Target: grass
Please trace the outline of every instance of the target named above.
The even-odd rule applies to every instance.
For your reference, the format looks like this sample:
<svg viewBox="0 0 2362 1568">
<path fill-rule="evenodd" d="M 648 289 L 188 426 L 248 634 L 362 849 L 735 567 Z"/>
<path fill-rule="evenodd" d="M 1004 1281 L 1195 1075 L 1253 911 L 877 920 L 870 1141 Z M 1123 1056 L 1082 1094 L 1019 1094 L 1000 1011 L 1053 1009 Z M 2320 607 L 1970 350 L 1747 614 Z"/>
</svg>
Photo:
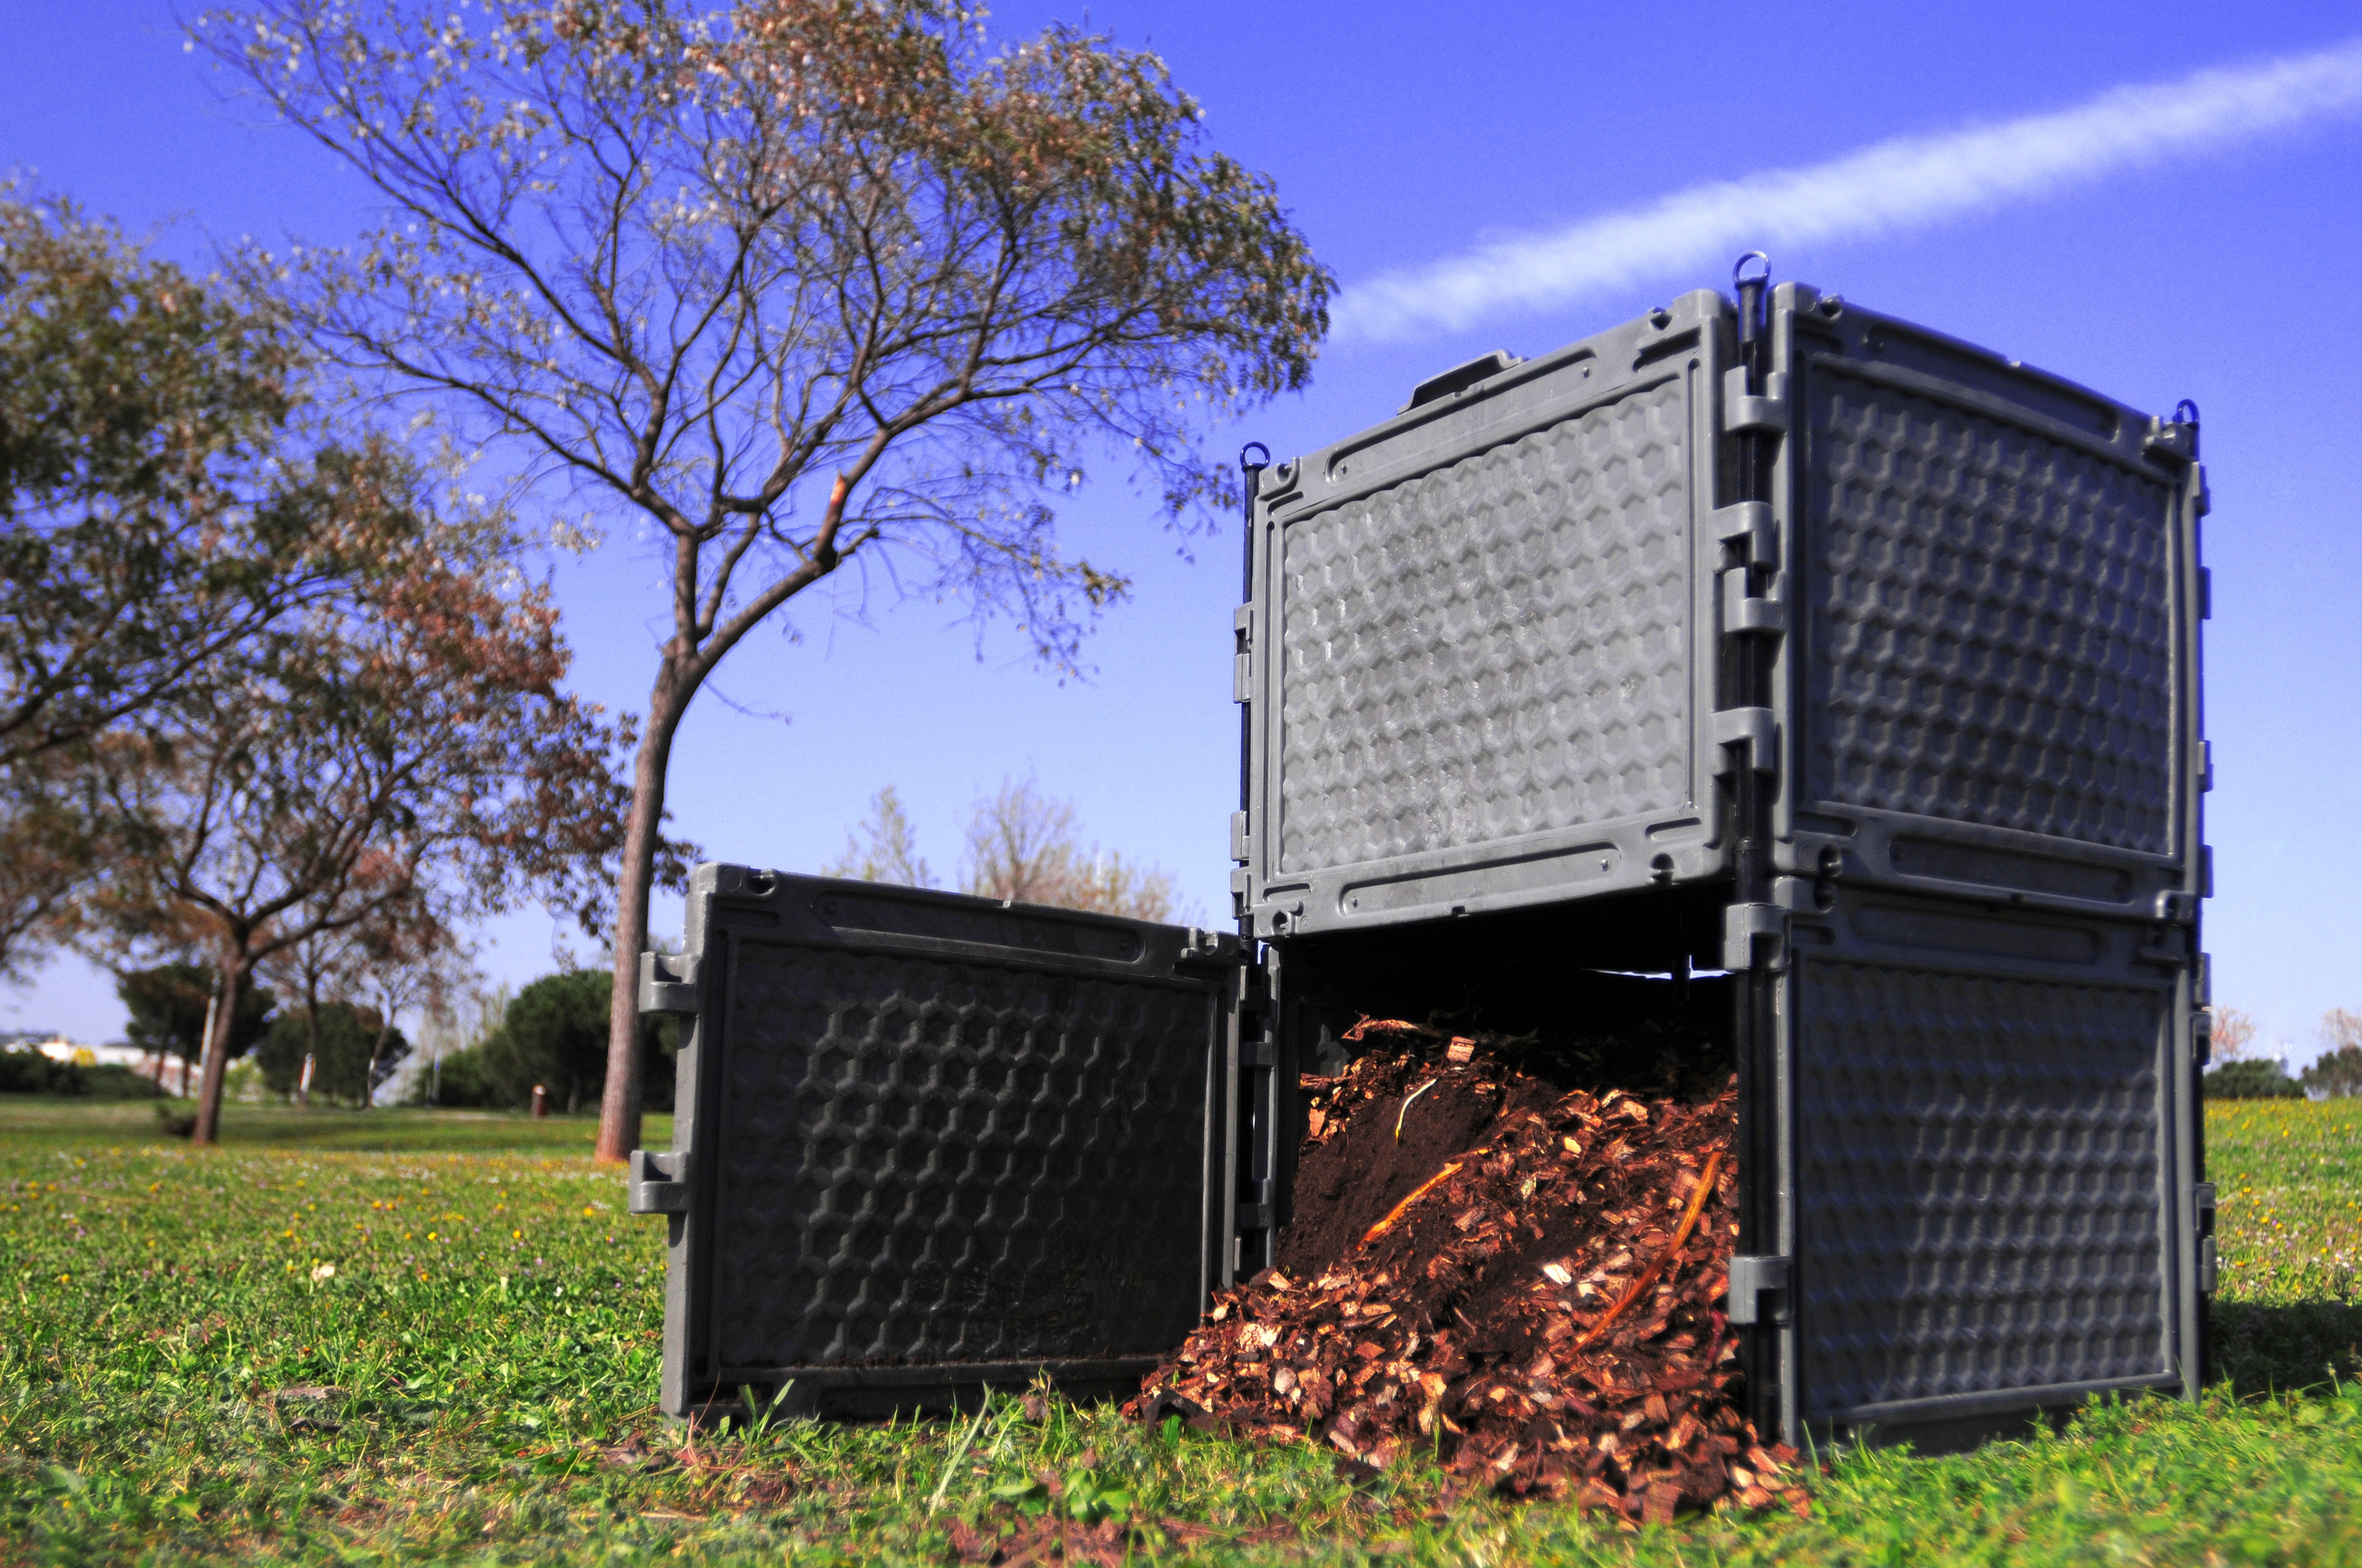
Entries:
<svg viewBox="0 0 2362 1568">
<path fill-rule="evenodd" d="M 1631 1534 L 1558 1507 L 1450 1500 L 1414 1465 L 1355 1485 L 1311 1449 L 1256 1451 L 1185 1430 L 1132 1427 L 1109 1410 L 1001 1397 L 963 1421 L 854 1427 L 793 1422 L 693 1440 L 654 1415 L 662 1228 L 623 1215 L 619 1177 L 589 1162 L 590 1122 L 423 1112 L 236 1111 L 222 1147 L 203 1152 L 158 1134 L 146 1107 L 0 1100 L 0 1562 L 335 1562 L 944 1561 L 953 1522 L 1042 1531 L 1045 1518 L 1163 1521 L 1134 1548 L 1226 1562 L 1493 1563 L 2345 1562 L 2362 1561 L 2362 1388 L 2328 1381 L 2362 1337 L 2352 1261 L 2362 1188 L 2362 1103 L 2239 1102 L 2209 1108 L 2226 1286 L 2216 1317 L 2236 1382 L 2191 1407 L 2163 1400 L 2092 1406 L 2060 1433 L 1946 1458 L 1849 1452 L 1815 1481 L 1810 1518 L 1712 1517 Z"/>
</svg>

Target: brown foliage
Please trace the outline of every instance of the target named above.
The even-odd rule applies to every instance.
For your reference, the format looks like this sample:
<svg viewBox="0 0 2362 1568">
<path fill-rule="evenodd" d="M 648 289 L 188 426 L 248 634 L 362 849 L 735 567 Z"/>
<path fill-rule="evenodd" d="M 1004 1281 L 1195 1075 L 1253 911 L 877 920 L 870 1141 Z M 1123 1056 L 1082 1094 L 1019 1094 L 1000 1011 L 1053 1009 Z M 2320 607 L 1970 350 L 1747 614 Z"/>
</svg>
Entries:
<svg viewBox="0 0 2362 1568">
<path fill-rule="evenodd" d="M 377 563 L 338 602 L 315 607 L 294 626 L 242 643 L 161 707 L 149 732 L 103 736 L 94 757 L 109 835 L 124 851 L 89 902 L 119 945 L 202 950 L 223 971 L 226 996 L 235 998 L 257 966 L 299 946 L 348 934 L 383 946 L 423 936 L 449 914 L 498 910 L 530 889 L 591 919 L 622 836 L 626 795 L 611 765 L 619 738 L 592 707 L 557 690 L 568 659 L 551 608 L 537 591 L 496 591 L 468 533 L 432 525 L 407 467 L 393 453 L 377 448 L 336 469 L 320 532 L 368 548 Z M 208 1051 L 198 1137 L 211 1136 L 223 1061 L 218 1037 Z"/>
</svg>

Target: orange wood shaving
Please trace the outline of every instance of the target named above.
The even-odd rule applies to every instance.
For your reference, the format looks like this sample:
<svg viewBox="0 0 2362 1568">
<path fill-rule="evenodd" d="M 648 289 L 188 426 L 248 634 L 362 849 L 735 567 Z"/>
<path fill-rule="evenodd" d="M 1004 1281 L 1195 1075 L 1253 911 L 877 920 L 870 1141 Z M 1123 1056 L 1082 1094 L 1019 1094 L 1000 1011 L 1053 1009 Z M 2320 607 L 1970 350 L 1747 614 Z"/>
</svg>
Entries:
<svg viewBox="0 0 2362 1568">
<path fill-rule="evenodd" d="M 1414 1189 L 1396 1205 L 1392 1209 L 1364 1234 L 1363 1244 L 1366 1245 L 1389 1231 L 1412 1204 L 1462 1169 L 1462 1162 L 1455 1161 L 1446 1165 L 1435 1175 Z"/>
<path fill-rule="evenodd" d="M 1440 1031 L 1407 1021 L 1364 1017 L 1341 1037 L 1346 1043 L 1360 1043 L 1368 1032 L 1407 1032 L 1431 1039 L 1440 1037 Z"/>
<path fill-rule="evenodd" d="M 1708 1157 L 1673 1237 L 1661 1254 L 1593 1326 L 1577 1339 L 1571 1350 L 1580 1352 L 1603 1336 L 1627 1309 L 1652 1286 L 1672 1259 L 1680 1252 L 1698 1220 L 1722 1160 L 1722 1151 L 1716 1150 Z"/>
</svg>

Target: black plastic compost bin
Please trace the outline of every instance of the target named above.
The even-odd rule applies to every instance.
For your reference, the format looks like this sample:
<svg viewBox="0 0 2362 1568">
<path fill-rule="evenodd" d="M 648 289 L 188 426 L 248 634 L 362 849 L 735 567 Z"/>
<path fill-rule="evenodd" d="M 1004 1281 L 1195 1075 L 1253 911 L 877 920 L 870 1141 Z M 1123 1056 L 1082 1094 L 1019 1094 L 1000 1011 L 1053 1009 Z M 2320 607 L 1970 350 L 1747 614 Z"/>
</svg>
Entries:
<svg viewBox="0 0 2362 1568">
<path fill-rule="evenodd" d="M 1424 382 L 1397 417 L 1307 457 L 1251 472 L 1248 596 L 1234 620 L 1244 801 L 1231 828 L 1239 937 L 723 866 L 698 872 L 684 957 L 645 960 L 644 1008 L 692 1015 L 672 1154 L 635 1155 L 634 1208 L 672 1215 L 664 1406 L 679 1415 L 754 1390 L 847 1414 L 933 1405 L 1046 1368 L 1076 1386 L 1120 1387 L 1180 1340 L 1212 1288 L 1264 1267 L 1288 1210 L 1301 1071 L 1334 1070 L 1358 1012 L 1473 1008 L 1491 1020 L 1719 1009 L 1740 1077 L 1741 1227 L 1728 1309 L 1745 1331 L 1753 1414 L 1769 1430 L 1958 1441 L 2105 1390 L 2195 1389 L 2213 1260 L 2196 1083 L 2205 1057 L 2199 640 L 2205 605 L 2195 411 L 2157 420 L 2045 373 L 1801 287 L 1745 286 L 1735 304 L 1707 291 L 1539 359 L 1496 355 Z"/>
</svg>

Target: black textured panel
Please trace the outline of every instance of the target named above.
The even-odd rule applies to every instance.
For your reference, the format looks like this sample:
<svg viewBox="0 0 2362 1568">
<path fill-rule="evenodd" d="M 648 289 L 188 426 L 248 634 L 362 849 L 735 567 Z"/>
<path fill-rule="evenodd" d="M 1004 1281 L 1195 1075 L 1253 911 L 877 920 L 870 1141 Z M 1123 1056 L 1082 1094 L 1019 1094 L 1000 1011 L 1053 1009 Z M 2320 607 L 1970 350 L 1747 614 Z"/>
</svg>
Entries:
<svg viewBox="0 0 2362 1568">
<path fill-rule="evenodd" d="M 1284 527 L 1278 870 L 1317 871 L 1676 808 L 1689 798 L 1689 406 L 1683 381 L 1675 380 Z"/>
<path fill-rule="evenodd" d="M 720 1115 L 722 1171 L 715 1233 L 715 1347 L 723 1366 L 961 1364 L 1163 1353 L 1187 1332 L 1198 1311 L 1209 1024 L 1205 991 L 967 962 L 748 944 L 734 948 Z"/>
<path fill-rule="evenodd" d="M 2171 487 L 1992 419 L 1830 370 L 1815 374 L 1813 621 L 1807 791 L 1817 800 L 2021 830 L 2145 852 L 2173 850 Z"/>
<path fill-rule="evenodd" d="M 2166 1369 L 2158 1066 L 2164 997 L 2141 989 L 1941 973 L 1816 959 L 1802 971 L 1796 1066 L 1796 1153 L 1799 1239 L 1798 1338 L 1809 1416 L 1827 1416 L 1866 1405 L 2163 1374 Z"/>
</svg>

